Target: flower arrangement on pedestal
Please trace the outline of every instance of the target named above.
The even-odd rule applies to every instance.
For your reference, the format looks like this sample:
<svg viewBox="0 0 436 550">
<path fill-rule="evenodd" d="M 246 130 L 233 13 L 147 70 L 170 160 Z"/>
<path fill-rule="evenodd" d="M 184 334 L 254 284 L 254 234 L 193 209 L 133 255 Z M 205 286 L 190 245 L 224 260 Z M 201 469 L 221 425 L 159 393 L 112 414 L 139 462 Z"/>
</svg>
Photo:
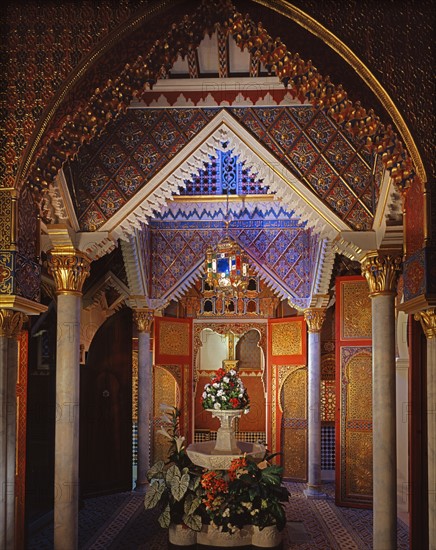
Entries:
<svg viewBox="0 0 436 550">
<path fill-rule="evenodd" d="M 227 410 L 237 409 L 244 410 L 244 413 L 248 413 L 250 403 L 247 391 L 240 377 L 234 369 L 227 371 L 221 367 L 212 378 L 210 383 L 206 384 L 202 396 L 202 405 L 204 409 Z"/>
</svg>

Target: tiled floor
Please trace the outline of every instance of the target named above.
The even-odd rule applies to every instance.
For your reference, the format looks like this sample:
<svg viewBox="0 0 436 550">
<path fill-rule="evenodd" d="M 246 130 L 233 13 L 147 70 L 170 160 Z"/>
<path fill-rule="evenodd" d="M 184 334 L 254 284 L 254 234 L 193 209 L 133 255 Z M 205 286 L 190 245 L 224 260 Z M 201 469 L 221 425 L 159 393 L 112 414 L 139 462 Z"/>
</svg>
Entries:
<svg viewBox="0 0 436 550">
<path fill-rule="evenodd" d="M 372 512 L 368 510 L 335 507 L 333 495 L 334 489 L 333 484 L 327 484 L 323 487 L 327 495 L 326 500 L 308 500 L 302 495 L 305 484 L 287 483 L 291 496 L 287 508 L 288 523 L 284 533 L 283 550 L 335 550 L 372 549 Z M 143 496 L 133 493 L 123 493 L 86 500 L 80 512 L 79 543 L 80 550 L 164 550 L 168 548 L 167 539 L 167 532 L 158 526 L 156 511 L 146 511 L 143 506 Z M 27 547 L 28 550 L 50 550 L 53 546 L 53 525 L 49 523 L 38 530 L 31 531 Z M 408 549 L 408 528 L 400 519 L 398 525 L 398 550 Z"/>
</svg>

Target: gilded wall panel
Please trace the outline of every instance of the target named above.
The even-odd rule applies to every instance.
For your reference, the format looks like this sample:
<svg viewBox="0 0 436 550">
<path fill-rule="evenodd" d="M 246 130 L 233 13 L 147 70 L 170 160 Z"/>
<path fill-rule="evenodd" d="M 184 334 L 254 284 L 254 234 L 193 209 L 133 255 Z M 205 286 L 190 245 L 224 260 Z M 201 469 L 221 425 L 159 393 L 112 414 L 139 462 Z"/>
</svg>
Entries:
<svg viewBox="0 0 436 550">
<path fill-rule="evenodd" d="M 303 348 L 301 324 L 296 322 L 291 323 L 278 323 L 271 324 L 271 336 L 272 348 L 271 350 L 272 356 L 295 355 L 301 355 L 303 352 Z"/>
<path fill-rule="evenodd" d="M 372 420 L 372 357 L 368 354 L 358 354 L 350 359 L 345 370 L 347 383 L 347 421 L 356 420 Z"/>
<path fill-rule="evenodd" d="M 369 496 L 372 494 L 372 431 L 352 431 L 348 430 L 346 438 L 346 486 L 348 495 Z"/>
<path fill-rule="evenodd" d="M 307 476 L 306 469 L 307 441 L 307 429 L 297 429 L 283 428 L 282 437 L 284 477 L 305 480 Z"/>
<path fill-rule="evenodd" d="M 175 379 L 173 375 L 165 369 L 157 366 L 154 370 L 153 403 L 154 419 L 153 442 L 153 462 L 160 460 L 167 460 L 170 441 L 163 435 L 157 433 L 162 424 L 160 419 L 163 413 L 160 407 L 164 404 L 171 406 L 176 406 L 178 399 L 178 387 Z"/>
<path fill-rule="evenodd" d="M 188 356 L 190 348 L 189 346 L 191 337 L 190 332 L 190 325 L 182 323 L 173 323 L 168 321 L 159 325 L 159 353 L 162 355 Z"/>
<path fill-rule="evenodd" d="M 12 227 L 13 209 L 12 205 L 11 192 L 8 190 L 2 190 L 0 193 L 0 249 L 8 249 L 12 243 Z"/>
<path fill-rule="evenodd" d="M 282 424 L 282 444 L 284 475 L 292 479 L 305 480 L 307 476 L 307 471 L 306 467 L 307 461 L 307 368 L 295 367 L 284 380 L 281 386 L 280 393 L 280 404 L 283 411 Z M 280 370 L 288 372 L 289 368 L 283 367 Z"/>
<path fill-rule="evenodd" d="M 341 285 L 342 290 L 341 297 L 341 339 L 371 339 L 372 335 L 372 327 L 371 300 L 368 296 L 369 292 L 367 283 L 364 279 L 363 281 L 349 281 Z"/>
</svg>

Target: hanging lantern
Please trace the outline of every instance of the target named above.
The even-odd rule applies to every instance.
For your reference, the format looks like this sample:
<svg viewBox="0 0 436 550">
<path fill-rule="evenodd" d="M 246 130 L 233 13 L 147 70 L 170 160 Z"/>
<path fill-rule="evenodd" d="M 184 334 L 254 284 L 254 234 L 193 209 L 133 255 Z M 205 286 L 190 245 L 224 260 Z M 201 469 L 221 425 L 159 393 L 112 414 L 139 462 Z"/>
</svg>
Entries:
<svg viewBox="0 0 436 550">
<path fill-rule="evenodd" d="M 245 291 L 249 282 L 248 263 L 247 258 L 239 245 L 229 237 L 227 235 L 219 241 L 215 249 L 210 246 L 206 252 L 206 260 L 205 264 L 206 280 L 207 284 L 217 292 L 222 292 L 226 294 L 235 294 Z"/>
</svg>

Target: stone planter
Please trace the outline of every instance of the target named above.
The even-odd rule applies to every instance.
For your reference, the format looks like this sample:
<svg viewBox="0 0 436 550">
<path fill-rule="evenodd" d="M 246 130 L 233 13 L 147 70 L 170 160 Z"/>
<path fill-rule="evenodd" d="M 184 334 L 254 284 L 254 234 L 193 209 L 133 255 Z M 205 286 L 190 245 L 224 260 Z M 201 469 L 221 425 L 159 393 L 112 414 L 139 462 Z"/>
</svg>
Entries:
<svg viewBox="0 0 436 550">
<path fill-rule="evenodd" d="M 252 526 L 252 536 L 251 541 L 252 545 L 256 547 L 267 548 L 272 548 L 279 547 L 282 541 L 283 536 L 282 532 L 278 531 L 277 527 L 274 525 L 264 527 L 261 531 L 258 526 Z"/>
<path fill-rule="evenodd" d="M 237 547 L 250 546 L 252 538 L 252 526 L 248 525 L 238 530 L 234 533 L 223 532 L 216 527 L 209 525 L 205 525 L 200 532 L 197 533 L 197 543 L 209 547 Z"/>
<path fill-rule="evenodd" d="M 196 532 L 182 524 L 170 524 L 168 534 L 170 543 L 175 546 L 185 547 L 194 546 L 197 540 L 197 532 Z"/>
</svg>

